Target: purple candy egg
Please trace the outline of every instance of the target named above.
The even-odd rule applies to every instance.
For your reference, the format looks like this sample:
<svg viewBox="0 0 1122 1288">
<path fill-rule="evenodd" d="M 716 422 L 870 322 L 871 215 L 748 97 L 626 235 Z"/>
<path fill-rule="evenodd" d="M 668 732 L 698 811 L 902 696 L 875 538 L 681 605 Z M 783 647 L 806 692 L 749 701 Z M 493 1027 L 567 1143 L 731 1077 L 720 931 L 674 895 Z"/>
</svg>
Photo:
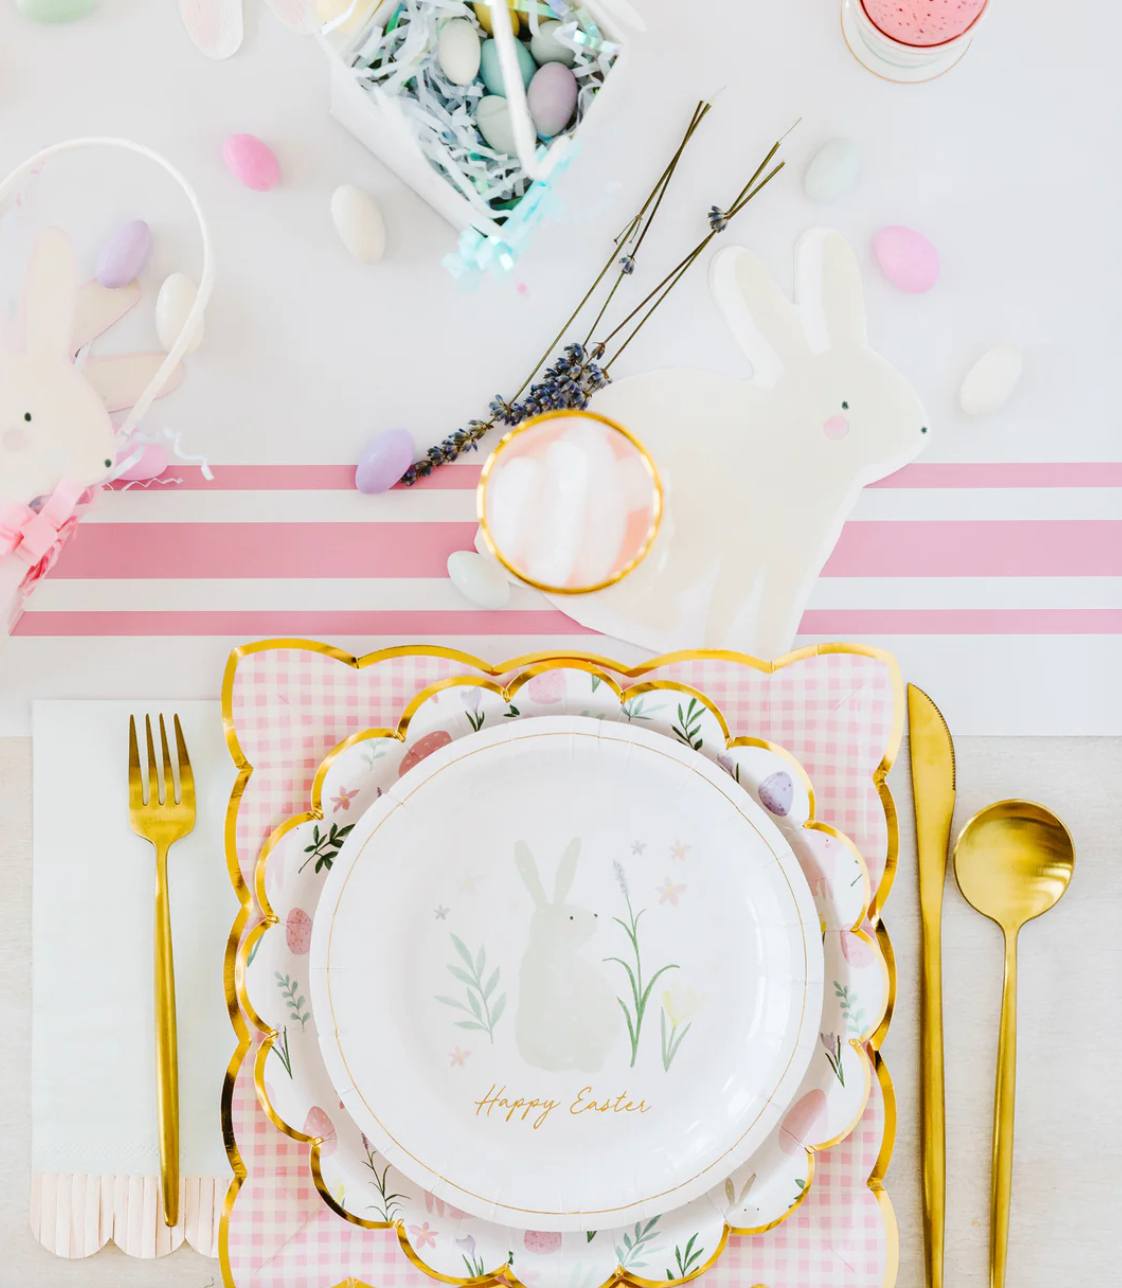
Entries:
<svg viewBox="0 0 1122 1288">
<path fill-rule="evenodd" d="M 550 62 L 540 67 L 531 80 L 527 92 L 527 104 L 535 127 L 540 137 L 547 139 L 556 136 L 568 125 L 576 106 L 578 93 L 577 83 L 572 71 L 561 62 Z"/>
<path fill-rule="evenodd" d="M 364 494 L 376 494 L 384 492 L 397 483 L 414 460 L 414 447 L 411 435 L 405 429 L 391 429 L 377 436 L 362 453 L 356 470 L 355 487 Z"/>
<path fill-rule="evenodd" d="M 134 280 L 144 268 L 152 248 L 152 233 L 146 222 L 142 220 L 133 220 L 119 227 L 106 242 L 98 258 L 96 269 L 96 279 L 101 286 L 113 289 L 124 287 Z"/>
<path fill-rule="evenodd" d="M 778 816 L 785 817 L 790 811 L 793 801 L 793 781 L 786 771 L 777 771 L 764 779 L 759 788 L 759 797 L 761 802 L 769 811 Z"/>
</svg>

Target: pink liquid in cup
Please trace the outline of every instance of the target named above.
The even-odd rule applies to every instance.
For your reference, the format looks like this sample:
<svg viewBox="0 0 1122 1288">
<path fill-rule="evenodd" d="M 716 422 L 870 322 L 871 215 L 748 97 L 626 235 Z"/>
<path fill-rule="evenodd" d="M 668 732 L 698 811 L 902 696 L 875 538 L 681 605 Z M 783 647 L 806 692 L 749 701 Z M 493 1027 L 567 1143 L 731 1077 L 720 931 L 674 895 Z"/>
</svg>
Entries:
<svg viewBox="0 0 1122 1288">
<path fill-rule="evenodd" d="M 967 31 L 979 17 L 986 6 L 988 0 L 861 0 L 867 16 L 880 31 L 892 39 L 909 46 L 926 47 L 941 45 L 957 38 Z"/>
</svg>

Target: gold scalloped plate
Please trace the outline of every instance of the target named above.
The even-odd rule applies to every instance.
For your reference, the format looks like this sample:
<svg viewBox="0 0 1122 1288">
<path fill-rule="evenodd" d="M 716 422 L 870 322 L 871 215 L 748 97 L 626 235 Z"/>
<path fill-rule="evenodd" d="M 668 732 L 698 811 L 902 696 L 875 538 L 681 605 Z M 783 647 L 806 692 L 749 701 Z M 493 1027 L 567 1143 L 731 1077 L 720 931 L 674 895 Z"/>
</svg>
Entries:
<svg viewBox="0 0 1122 1288">
<path fill-rule="evenodd" d="M 236 1197 L 247 1172 L 237 1147 L 232 1118 L 233 1085 L 252 1041 L 243 1014 L 263 1036 L 254 1071 L 256 1091 L 272 1123 L 293 1139 L 310 1144 L 311 1175 L 325 1204 L 344 1220 L 368 1229 L 395 1228 L 403 1251 L 418 1268 L 442 1282 L 472 1286 L 499 1281 L 522 1288 L 508 1258 L 490 1268 L 482 1261 L 461 1257 L 470 1275 L 451 1274 L 427 1263 L 411 1243 L 404 1215 L 392 1221 L 362 1219 L 340 1204 L 324 1171 L 337 1141 L 298 1129 L 277 1112 L 266 1089 L 265 1067 L 280 1033 L 256 1012 L 246 985 L 247 962 L 261 939 L 278 921 L 267 890 L 269 858 L 295 829 L 324 820 L 324 790 L 334 766 L 351 747 L 376 739 L 387 740 L 405 757 L 426 736 L 431 698 L 455 687 L 492 695 L 510 707 L 521 692 L 523 707 L 534 688 L 556 683 L 535 679 L 556 672 L 582 672 L 590 676 L 593 693 L 603 683 L 622 707 L 653 702 L 647 695 L 669 690 L 679 694 L 677 716 L 712 725 L 702 736 L 724 741 L 720 759 L 734 775 L 739 748 L 759 748 L 785 761 L 805 799 L 806 816 L 795 826 L 845 850 L 860 874 L 861 916 L 840 929 L 862 953 L 871 952 L 884 976 L 883 1005 L 863 1018 L 859 1031 L 831 1050 L 822 1035 L 823 1055 L 833 1070 L 835 1059 L 851 1078 L 854 1063 L 861 1074 L 860 1105 L 828 1139 L 804 1145 L 806 1179 L 799 1178 L 795 1199 L 776 1219 L 752 1225 L 737 1220 L 737 1209 L 754 1185 L 753 1160 L 723 1184 L 723 1198 L 729 1211 L 715 1249 L 680 1275 L 648 1279 L 619 1263 L 602 1283 L 626 1282 L 642 1288 L 683 1283 L 707 1271 L 718 1259 L 730 1233 L 756 1235 L 777 1227 L 804 1202 L 813 1181 L 815 1155 L 845 1140 L 863 1115 L 874 1074 L 884 1095 L 885 1129 L 881 1153 L 866 1183 L 884 1212 L 888 1245 L 885 1288 L 895 1282 L 898 1248 L 895 1218 L 882 1182 L 894 1145 L 896 1114 L 891 1079 L 879 1053 L 895 1001 L 896 975 L 890 941 L 879 914 L 894 877 L 898 851 L 898 823 L 887 779 L 903 730 L 903 689 L 894 657 L 869 646 L 831 645 L 802 649 L 770 664 L 729 652 L 688 651 L 659 658 L 632 668 L 583 652 L 530 655 L 495 668 L 469 655 L 437 646 L 398 647 L 355 658 L 329 645 L 298 639 L 247 644 L 231 653 L 223 685 L 223 715 L 228 744 L 239 771 L 226 819 L 227 867 L 242 906 L 228 940 L 225 967 L 227 1004 L 239 1042 L 227 1072 L 222 1101 L 224 1136 L 235 1176 L 224 1204 L 220 1243 L 224 1281 L 234 1288 L 228 1257 L 228 1222 Z M 873 776 L 887 818 L 888 850 L 884 876 L 873 899 L 864 862 L 850 840 L 828 825 L 815 821 L 811 782 L 794 757 L 776 745 L 753 738 L 732 738 L 722 712 L 702 692 L 675 681 L 646 681 L 622 689 L 612 673 L 632 680 L 676 662 L 712 658 L 733 661 L 768 674 L 808 657 L 832 651 L 875 657 L 889 668 L 893 685 L 893 722 L 886 753 Z M 254 901 L 238 866 L 235 833 L 239 802 L 253 770 L 238 743 L 232 704 L 234 674 L 241 657 L 261 651 L 293 648 L 330 656 L 358 670 L 396 656 L 435 656 L 461 663 L 476 673 L 449 677 L 426 687 L 410 701 L 396 728 L 364 730 L 345 739 L 326 756 L 313 779 L 311 809 L 288 819 L 272 833 L 258 858 L 255 877 L 256 897 L 265 917 L 242 938 Z M 822 1092 L 813 1090 L 799 1096 L 787 1120 L 805 1143 L 818 1118 L 807 1104 Z M 862 927 L 873 926 L 875 941 Z M 508 677 L 504 686 L 493 677 Z"/>
</svg>

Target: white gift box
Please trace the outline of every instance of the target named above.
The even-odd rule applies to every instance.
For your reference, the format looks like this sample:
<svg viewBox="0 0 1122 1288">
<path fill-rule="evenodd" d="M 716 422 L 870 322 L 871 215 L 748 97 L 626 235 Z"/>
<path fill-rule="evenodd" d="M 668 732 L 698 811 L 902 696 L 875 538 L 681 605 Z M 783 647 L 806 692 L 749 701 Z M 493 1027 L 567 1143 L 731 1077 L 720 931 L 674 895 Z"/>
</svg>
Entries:
<svg viewBox="0 0 1122 1288">
<path fill-rule="evenodd" d="M 357 52 L 376 28 L 381 28 L 399 7 L 395 0 L 386 0 L 359 31 L 343 37 L 325 30 L 321 38 L 330 64 L 330 106 L 331 114 L 458 231 L 473 229 L 486 238 L 499 238 L 540 202 L 541 189 L 532 186 L 502 219 L 487 215 L 480 200 L 473 201 L 424 154 L 413 125 L 401 108 L 401 95 L 410 91 L 388 92 L 376 83 L 364 80 L 355 64 Z M 522 80 L 517 71 L 509 13 L 503 5 L 492 8 L 494 37 L 499 43 L 503 79 L 524 172 L 529 179 L 546 182 L 594 131 L 602 127 L 620 93 L 626 58 L 627 37 L 619 19 L 624 16 L 629 26 L 642 30 L 643 23 L 624 0 L 581 0 L 579 7 L 619 52 L 576 126 L 539 147 L 530 119 Z M 551 19 L 547 5 L 538 3 L 540 20 Z M 420 11 L 434 0 L 409 0 Z"/>
</svg>

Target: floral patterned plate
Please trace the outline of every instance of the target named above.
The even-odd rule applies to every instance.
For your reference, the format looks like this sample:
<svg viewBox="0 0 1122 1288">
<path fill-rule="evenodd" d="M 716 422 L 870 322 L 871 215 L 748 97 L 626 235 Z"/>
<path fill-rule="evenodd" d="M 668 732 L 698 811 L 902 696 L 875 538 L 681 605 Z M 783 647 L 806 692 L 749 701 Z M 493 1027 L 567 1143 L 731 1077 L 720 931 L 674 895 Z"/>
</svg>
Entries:
<svg viewBox="0 0 1122 1288">
<path fill-rule="evenodd" d="M 429 1191 L 484 1220 L 549 1231 L 594 1229 L 649 1219 L 702 1195 L 753 1154 L 789 1106 L 818 1042 L 823 954 L 813 899 L 789 845 L 764 810 L 717 765 L 691 747 L 639 726 L 577 716 L 548 716 L 498 725 L 444 746 L 399 780 L 366 811 L 334 863 L 318 902 L 309 961 L 312 1007 L 324 1057 L 339 1099 L 385 1160 Z M 678 983 L 708 1003 L 678 1031 L 653 1025 L 663 991 Z M 664 853 L 683 845 L 689 837 L 689 862 L 660 885 Z"/>
<path fill-rule="evenodd" d="M 888 970 L 878 947 L 862 926 L 871 892 L 864 863 L 851 843 L 833 828 L 815 822 L 812 785 L 796 762 L 782 750 L 751 738 L 731 740 L 719 709 L 700 692 L 675 681 L 642 682 L 623 690 L 595 665 L 569 662 L 531 665 L 505 685 L 470 675 L 443 680 L 422 691 L 409 705 L 397 729 L 361 731 L 334 750 L 315 775 L 310 812 L 279 826 L 260 856 L 255 886 L 267 919 L 244 943 L 249 956 L 242 1002 L 266 1038 L 258 1051 L 255 1072 L 257 1093 L 272 1121 L 294 1139 L 312 1141 L 310 1163 L 316 1187 L 332 1211 L 357 1226 L 395 1227 L 404 1250 L 421 1270 L 459 1284 L 495 1274 L 537 1288 L 592 1288 L 622 1275 L 631 1282 L 681 1283 L 714 1264 L 730 1231 L 753 1235 L 780 1223 L 804 1200 L 813 1181 L 814 1153 L 844 1141 L 864 1111 L 873 1072 L 863 1043 L 879 1028 L 888 1001 Z M 321 1056 L 306 993 L 313 915 L 326 876 L 357 818 L 406 771 L 439 747 L 496 723 L 561 712 L 639 724 L 687 744 L 714 760 L 767 809 L 791 845 L 808 879 L 820 919 L 827 970 L 819 1047 L 788 1114 L 750 1161 L 706 1196 L 663 1216 L 611 1231 L 566 1234 L 514 1231 L 476 1219 L 409 1182 L 373 1149 L 347 1114 L 341 1113 Z M 701 998 L 671 986 L 662 993 L 659 1020 L 672 1039 L 691 1022 Z M 664 884 L 681 884 L 680 870 L 689 862 L 688 837 L 663 856 Z M 465 1044 L 453 1042 L 448 1059 L 464 1057 Z"/>
</svg>

